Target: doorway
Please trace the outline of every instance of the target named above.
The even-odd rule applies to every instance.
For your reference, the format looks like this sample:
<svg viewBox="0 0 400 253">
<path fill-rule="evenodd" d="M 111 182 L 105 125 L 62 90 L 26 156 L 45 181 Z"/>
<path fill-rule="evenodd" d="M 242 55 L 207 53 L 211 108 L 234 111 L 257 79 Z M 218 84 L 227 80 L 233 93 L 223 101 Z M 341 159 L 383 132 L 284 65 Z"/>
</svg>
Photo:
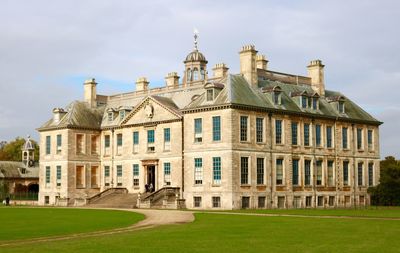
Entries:
<svg viewBox="0 0 400 253">
<path fill-rule="evenodd" d="M 149 186 L 149 190 L 150 192 L 154 192 L 155 190 L 155 166 L 153 165 L 148 165 L 147 168 L 147 185 Z"/>
</svg>

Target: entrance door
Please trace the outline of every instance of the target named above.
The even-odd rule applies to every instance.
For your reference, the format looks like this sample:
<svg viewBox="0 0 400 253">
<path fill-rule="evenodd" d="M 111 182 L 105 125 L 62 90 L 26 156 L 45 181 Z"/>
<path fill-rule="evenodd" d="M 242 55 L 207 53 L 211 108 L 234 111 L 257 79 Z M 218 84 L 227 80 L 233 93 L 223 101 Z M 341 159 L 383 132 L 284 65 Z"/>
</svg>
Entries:
<svg viewBox="0 0 400 253">
<path fill-rule="evenodd" d="M 152 186 L 152 189 L 148 189 L 151 190 L 153 192 L 155 189 L 155 167 L 154 165 L 151 165 L 147 166 L 147 184 L 149 187 Z"/>
</svg>

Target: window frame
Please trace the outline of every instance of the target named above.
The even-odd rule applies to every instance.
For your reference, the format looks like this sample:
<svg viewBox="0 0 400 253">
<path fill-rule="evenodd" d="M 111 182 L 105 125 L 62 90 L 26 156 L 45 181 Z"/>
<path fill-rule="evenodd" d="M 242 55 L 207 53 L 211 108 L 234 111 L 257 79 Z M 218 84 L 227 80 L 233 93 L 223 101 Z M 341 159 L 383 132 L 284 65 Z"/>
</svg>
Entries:
<svg viewBox="0 0 400 253">
<path fill-rule="evenodd" d="M 248 131 L 249 127 L 249 116 L 247 116 L 241 115 L 239 119 L 239 138 L 240 142 L 248 142 L 249 140 L 249 135 Z"/>
<path fill-rule="evenodd" d="M 218 142 L 221 141 L 221 116 L 212 116 L 212 139 L 214 142 Z"/>
</svg>

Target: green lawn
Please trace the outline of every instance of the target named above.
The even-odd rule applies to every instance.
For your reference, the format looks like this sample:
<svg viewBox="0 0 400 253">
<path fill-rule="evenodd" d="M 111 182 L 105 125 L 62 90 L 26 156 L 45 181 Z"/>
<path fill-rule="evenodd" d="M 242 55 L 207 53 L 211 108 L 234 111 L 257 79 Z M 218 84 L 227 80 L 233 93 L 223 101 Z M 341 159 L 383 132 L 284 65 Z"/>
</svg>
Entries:
<svg viewBox="0 0 400 253">
<path fill-rule="evenodd" d="M 255 216 L 231 215 L 215 213 L 195 213 L 196 219 L 193 223 L 166 226 L 145 230 L 105 236 L 98 238 L 86 238 L 19 246 L 15 247 L 1 248 L 1 252 L 116 252 L 120 253 L 127 252 L 220 252 L 226 253 L 237 252 L 344 252 L 400 252 L 400 221 L 392 220 L 328 219 L 294 217 L 277 217 Z"/>
<path fill-rule="evenodd" d="M 2 207 L 0 210 L 0 241 L 38 237 L 60 235 L 110 229 L 120 227 L 125 227 L 134 224 L 145 217 L 140 214 L 123 211 L 97 210 L 65 208 L 31 208 L 9 207 Z"/>
<path fill-rule="evenodd" d="M 256 209 L 238 210 L 228 211 L 235 213 L 250 213 L 281 214 L 296 215 L 319 216 L 341 216 L 364 217 L 372 217 L 395 218 L 400 218 L 400 207 L 368 207 L 370 208 L 354 209 L 286 209 L 276 209 L 268 210 Z"/>
</svg>

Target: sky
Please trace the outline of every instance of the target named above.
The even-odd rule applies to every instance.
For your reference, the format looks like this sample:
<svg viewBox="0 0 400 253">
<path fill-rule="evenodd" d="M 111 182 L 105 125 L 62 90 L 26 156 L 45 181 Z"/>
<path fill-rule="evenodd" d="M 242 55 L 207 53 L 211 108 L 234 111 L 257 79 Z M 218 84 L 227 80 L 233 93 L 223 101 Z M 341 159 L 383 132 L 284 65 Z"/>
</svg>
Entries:
<svg viewBox="0 0 400 253">
<path fill-rule="evenodd" d="M 193 49 L 193 31 L 195 27 L 199 32 L 199 49 L 207 57 L 209 70 L 217 63 L 225 62 L 230 69 L 230 73 L 239 73 L 239 49 L 246 44 L 254 44 L 259 53 L 265 54 L 269 61 L 269 69 L 306 76 L 306 67 L 312 59 L 321 59 L 325 66 L 325 84 L 327 89 L 339 91 L 383 123 L 380 128 L 381 157 L 392 155 L 400 159 L 400 119 L 400 101 L 397 89 L 400 85 L 400 2 L 384 0 L 368 1 L 319 1 L 210 1 L 206 0 L 198 1 L 101 1 L 40 1 L 0 0 L 0 140 L 10 141 L 16 137 L 30 135 L 37 140 L 38 136 L 36 129 L 51 117 L 53 108 L 67 106 L 71 101 L 83 99 L 83 81 L 89 78 L 96 78 L 98 94 L 110 94 L 133 91 L 137 77 L 145 76 L 149 79 L 151 87 L 163 86 L 167 72 L 177 71 L 182 77 L 184 57 Z"/>
</svg>

